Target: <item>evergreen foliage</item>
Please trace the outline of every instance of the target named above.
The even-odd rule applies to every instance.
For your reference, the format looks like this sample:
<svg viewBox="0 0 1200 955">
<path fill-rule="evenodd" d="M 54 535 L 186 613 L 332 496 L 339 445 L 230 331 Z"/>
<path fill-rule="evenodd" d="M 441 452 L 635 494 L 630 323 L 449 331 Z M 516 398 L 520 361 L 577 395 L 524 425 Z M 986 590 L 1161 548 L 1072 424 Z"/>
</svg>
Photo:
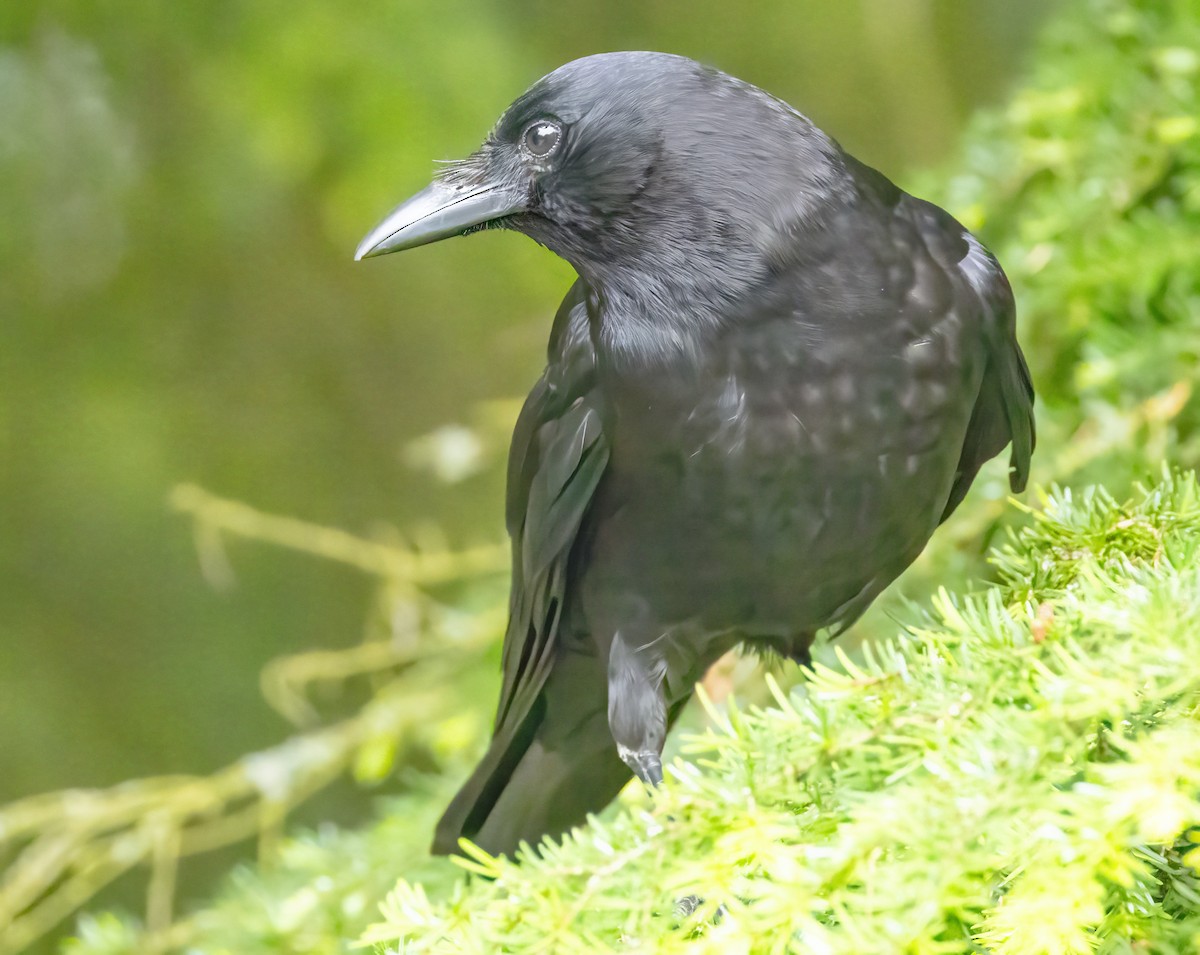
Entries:
<svg viewBox="0 0 1200 955">
<path fill-rule="evenodd" d="M 405 951 L 662 951 L 861 953 L 988 951 L 997 955 L 1139 951 L 1193 953 L 1200 944 L 1200 881 L 1191 869 L 1187 828 L 1200 822 L 1200 632 L 1192 610 L 1200 601 L 1200 490 L 1191 474 L 1171 477 L 1123 506 L 1101 492 L 1056 492 L 999 554 L 1004 582 L 962 599 L 941 593 L 931 619 L 836 670 L 817 665 L 808 683 L 770 708 L 728 709 L 708 732 L 688 742 L 689 762 L 676 762 L 670 784 L 650 798 L 516 863 L 473 852 L 472 869 L 489 878 L 434 904 L 419 884 L 402 881 L 365 937 Z M 674 915 L 675 901 L 691 895 L 706 900 L 687 918 Z"/>
<path fill-rule="evenodd" d="M 1041 400 L 1035 480 L 1058 485 L 992 555 L 998 580 L 969 594 L 940 593 L 920 621 L 850 657 L 830 650 L 805 684 L 788 693 L 772 681 L 773 705 L 712 707 L 713 727 L 687 738 L 663 790 L 651 797 L 632 786 L 618 808 L 520 864 L 473 853 L 472 879 L 425 853 L 432 822 L 464 764 L 447 740 L 479 739 L 485 706 L 457 716 L 463 691 L 453 689 L 419 734 L 437 772 L 409 778 L 410 793 L 384 805 L 379 823 L 361 832 L 319 832 L 286 840 L 269 865 L 239 871 L 213 904 L 161 934 L 145 935 L 134 920 L 110 915 L 83 919 L 70 955 L 114 955 L 179 948 L 208 953 L 348 953 L 358 937 L 388 952 L 664 951 L 862 953 L 1190 953 L 1200 950 L 1200 889 L 1190 831 L 1200 825 L 1200 625 L 1200 490 L 1191 474 L 1159 471 L 1163 459 L 1190 467 L 1200 463 L 1200 408 L 1192 397 L 1200 354 L 1200 13 L 1193 0 L 1075 0 L 1048 28 L 1025 83 L 1007 105 L 975 118 L 952 176 L 930 177 L 912 190 L 944 203 L 991 244 L 1017 287 L 1024 340 Z M 941 536 L 942 547 L 999 520 L 1003 469 L 995 468 Z M 440 666 L 477 667 L 479 652 L 459 646 Z M 675 910 L 687 895 L 703 900 L 690 915 Z M 1129 489 L 1148 474 L 1157 478 L 1147 490 Z M 1068 489 L 1101 481 L 1114 491 Z"/>
</svg>

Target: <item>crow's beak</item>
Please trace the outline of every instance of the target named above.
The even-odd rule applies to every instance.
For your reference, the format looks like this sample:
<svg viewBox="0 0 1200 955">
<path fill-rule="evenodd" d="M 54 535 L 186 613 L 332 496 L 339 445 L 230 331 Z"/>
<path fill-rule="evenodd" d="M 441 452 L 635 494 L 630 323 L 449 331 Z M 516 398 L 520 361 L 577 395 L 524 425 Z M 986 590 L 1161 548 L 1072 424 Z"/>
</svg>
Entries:
<svg viewBox="0 0 1200 955">
<path fill-rule="evenodd" d="M 395 209 L 364 238 L 356 250 L 355 260 L 412 248 L 457 235 L 491 221 L 521 212 L 526 209 L 526 201 L 507 186 L 492 184 L 461 186 L 435 182 Z"/>
</svg>

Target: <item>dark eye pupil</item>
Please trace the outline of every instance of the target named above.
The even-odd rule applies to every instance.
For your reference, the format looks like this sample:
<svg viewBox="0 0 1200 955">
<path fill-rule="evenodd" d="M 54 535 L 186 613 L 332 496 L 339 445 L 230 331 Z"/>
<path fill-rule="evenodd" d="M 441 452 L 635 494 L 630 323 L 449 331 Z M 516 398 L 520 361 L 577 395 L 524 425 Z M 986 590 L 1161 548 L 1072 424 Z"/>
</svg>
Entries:
<svg viewBox="0 0 1200 955">
<path fill-rule="evenodd" d="M 536 123 L 526 131 L 524 138 L 526 147 L 531 154 L 536 157 L 544 157 L 550 154 L 557 145 L 560 135 L 560 129 L 553 123 Z"/>
</svg>

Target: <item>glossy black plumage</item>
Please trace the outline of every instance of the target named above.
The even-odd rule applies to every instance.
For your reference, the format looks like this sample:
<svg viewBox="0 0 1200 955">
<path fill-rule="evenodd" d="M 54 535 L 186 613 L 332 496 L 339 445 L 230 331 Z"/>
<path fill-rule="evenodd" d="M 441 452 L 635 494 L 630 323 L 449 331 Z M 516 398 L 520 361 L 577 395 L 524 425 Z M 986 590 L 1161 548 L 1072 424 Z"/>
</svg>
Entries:
<svg viewBox="0 0 1200 955">
<path fill-rule="evenodd" d="M 434 848 L 449 853 L 463 835 L 496 853 L 561 832 L 608 802 L 631 774 L 656 783 L 665 733 L 709 664 L 737 643 L 759 644 L 803 660 L 815 630 L 845 628 L 911 562 L 962 499 L 981 465 L 1011 443 L 1012 487 L 1023 488 L 1034 441 L 1031 381 L 1015 337 L 1012 292 L 994 258 L 947 213 L 911 196 L 851 157 L 792 108 L 748 84 L 680 57 L 623 52 L 576 60 L 540 81 L 511 106 L 479 152 L 384 221 L 359 248 L 360 258 L 495 224 L 522 231 L 568 260 L 580 274 L 555 317 L 546 367 L 517 422 L 509 463 L 507 521 L 513 544 L 513 584 L 499 704 L 492 746 L 440 821 Z"/>
</svg>

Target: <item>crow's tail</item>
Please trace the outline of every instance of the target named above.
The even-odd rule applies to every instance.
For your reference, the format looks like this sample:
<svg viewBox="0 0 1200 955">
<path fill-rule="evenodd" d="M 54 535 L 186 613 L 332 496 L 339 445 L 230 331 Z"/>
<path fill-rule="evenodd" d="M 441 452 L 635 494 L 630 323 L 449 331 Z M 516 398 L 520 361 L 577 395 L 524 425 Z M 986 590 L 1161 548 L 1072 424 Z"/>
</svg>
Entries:
<svg viewBox="0 0 1200 955">
<path fill-rule="evenodd" d="M 558 836 L 607 805 L 632 775 L 629 769 L 618 757 L 607 722 L 607 670 L 595 656 L 566 651 L 557 658 L 535 703 L 522 718 L 506 721 L 506 729 L 497 733 L 483 759 L 451 803 L 438 824 L 432 850 L 440 855 L 459 852 L 458 839 L 465 837 L 492 854 L 511 854 L 523 840 L 535 848 L 543 836 Z"/>
</svg>

